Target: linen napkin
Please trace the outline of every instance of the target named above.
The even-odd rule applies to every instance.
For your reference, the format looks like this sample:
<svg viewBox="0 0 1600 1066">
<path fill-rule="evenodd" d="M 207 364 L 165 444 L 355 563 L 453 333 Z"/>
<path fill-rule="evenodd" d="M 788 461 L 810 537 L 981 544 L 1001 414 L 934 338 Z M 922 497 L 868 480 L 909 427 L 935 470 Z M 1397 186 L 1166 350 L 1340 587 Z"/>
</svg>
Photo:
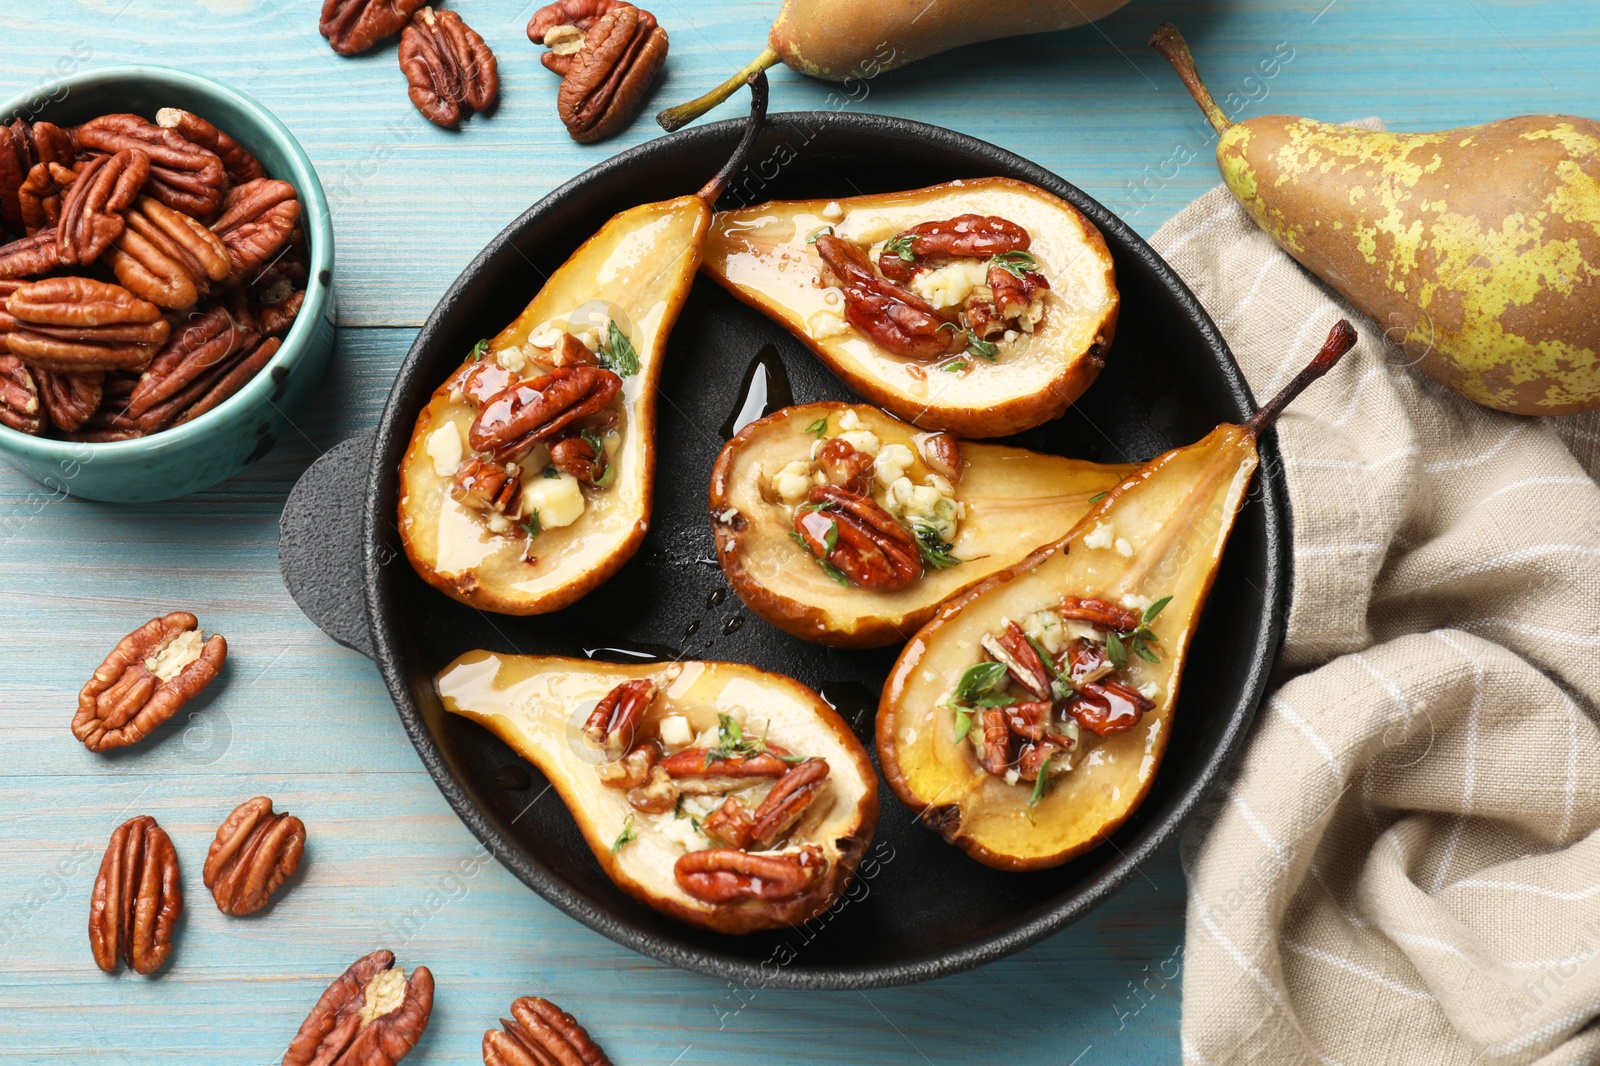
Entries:
<svg viewBox="0 0 1600 1066">
<path fill-rule="evenodd" d="M 1183 1060 L 1197 1064 L 1554 1064 L 1600 1063 L 1600 729 L 1600 486 L 1600 415 L 1535 420 L 1484 410 L 1434 384 L 1385 341 L 1383 332 L 1280 251 L 1220 186 L 1171 219 L 1152 240 L 1215 317 L 1259 400 L 1272 394 L 1303 366 L 1341 315 L 1359 326 L 1359 346 L 1290 408 L 1278 426 L 1293 512 L 1293 595 L 1279 674 L 1238 764 L 1185 837 L 1182 856 L 1189 889 L 1182 1009 Z"/>
</svg>

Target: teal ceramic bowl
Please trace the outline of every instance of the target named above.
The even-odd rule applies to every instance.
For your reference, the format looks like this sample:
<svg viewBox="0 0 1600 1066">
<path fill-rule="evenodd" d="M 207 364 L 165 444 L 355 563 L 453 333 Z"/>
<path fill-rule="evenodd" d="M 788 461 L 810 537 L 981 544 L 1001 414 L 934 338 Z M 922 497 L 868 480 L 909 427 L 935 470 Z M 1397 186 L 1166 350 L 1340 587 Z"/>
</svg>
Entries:
<svg viewBox="0 0 1600 1066">
<path fill-rule="evenodd" d="M 72 126 L 102 114 L 132 112 L 153 120 L 157 109 L 170 106 L 193 111 L 229 133 L 258 158 L 270 176 L 289 182 L 299 194 L 310 262 L 305 302 L 276 357 L 230 399 L 187 424 L 135 440 L 96 444 L 75 443 L 25 435 L 0 425 L 0 455 L 56 493 L 114 502 L 143 502 L 183 496 L 225 480 L 267 453 L 276 441 L 291 431 L 291 417 L 318 386 L 334 347 L 333 230 L 325 196 L 311 162 L 287 128 L 261 105 L 225 85 L 185 71 L 151 66 L 121 66 L 79 73 L 53 81 L 0 105 L 0 122 L 22 118 Z"/>
</svg>

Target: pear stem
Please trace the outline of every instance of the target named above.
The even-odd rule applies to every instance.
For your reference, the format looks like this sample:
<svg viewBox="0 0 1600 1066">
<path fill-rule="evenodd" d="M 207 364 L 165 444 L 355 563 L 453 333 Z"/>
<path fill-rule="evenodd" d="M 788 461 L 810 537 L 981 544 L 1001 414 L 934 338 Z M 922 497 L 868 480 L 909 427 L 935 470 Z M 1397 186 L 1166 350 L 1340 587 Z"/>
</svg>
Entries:
<svg viewBox="0 0 1600 1066">
<path fill-rule="evenodd" d="M 1244 427 L 1253 437 L 1272 425 L 1285 408 L 1309 385 L 1328 371 L 1354 346 L 1358 338 L 1356 332 L 1348 320 L 1340 319 L 1332 328 L 1322 348 L 1308 365 L 1274 397 L 1248 420 Z"/>
<path fill-rule="evenodd" d="M 745 77 L 751 89 L 751 108 L 741 139 L 727 161 L 714 177 L 696 194 L 709 205 L 714 205 L 733 178 L 744 165 L 764 121 L 768 100 L 768 80 L 763 70 L 757 70 Z"/>
<path fill-rule="evenodd" d="M 692 122 L 727 100 L 746 84 L 754 74 L 765 71 L 778 63 L 782 59 L 777 51 L 769 46 L 751 62 L 711 91 L 691 101 L 660 111 L 657 116 L 658 125 L 670 132 L 675 131 Z"/>
<path fill-rule="evenodd" d="M 1232 125 L 1226 114 L 1216 102 L 1199 77 L 1191 51 L 1178 29 L 1170 22 L 1164 22 L 1154 31 L 1149 39 L 1149 44 L 1171 64 L 1216 131 L 1221 133 Z"/>
</svg>

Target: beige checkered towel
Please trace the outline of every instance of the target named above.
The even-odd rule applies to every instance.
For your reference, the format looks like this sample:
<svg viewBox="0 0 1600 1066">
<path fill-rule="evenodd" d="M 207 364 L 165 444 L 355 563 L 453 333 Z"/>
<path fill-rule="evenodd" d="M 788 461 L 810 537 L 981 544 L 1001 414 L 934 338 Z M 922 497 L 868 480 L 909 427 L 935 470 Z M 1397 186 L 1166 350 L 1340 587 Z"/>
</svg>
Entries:
<svg viewBox="0 0 1600 1066">
<path fill-rule="evenodd" d="M 1153 240 L 1215 317 L 1258 397 L 1269 396 L 1309 359 L 1340 315 L 1361 327 L 1359 347 L 1290 408 L 1279 428 L 1293 511 L 1293 598 L 1278 681 L 1233 774 L 1183 844 L 1189 891 L 1182 1027 L 1184 1061 L 1199 1064 L 1577 1064 L 1600 1060 L 1600 656 L 1600 417 L 1534 420 L 1479 409 L 1413 370 L 1375 327 L 1280 252 L 1220 187 L 1182 211 Z"/>
</svg>

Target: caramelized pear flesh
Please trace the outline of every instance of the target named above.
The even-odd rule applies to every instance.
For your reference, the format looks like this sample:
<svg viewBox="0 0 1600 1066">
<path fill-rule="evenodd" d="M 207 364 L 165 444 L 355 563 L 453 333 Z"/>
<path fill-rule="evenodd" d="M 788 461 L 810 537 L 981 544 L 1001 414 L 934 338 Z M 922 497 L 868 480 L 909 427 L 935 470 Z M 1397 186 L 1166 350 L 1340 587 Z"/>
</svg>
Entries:
<svg viewBox="0 0 1600 1066">
<path fill-rule="evenodd" d="M 1128 818 L 1148 793 L 1171 735 L 1173 711 L 1191 638 L 1258 460 L 1256 437 L 1294 394 L 1331 365 L 1355 340 L 1347 323 L 1340 323 L 1317 362 L 1246 425 L 1222 425 L 1198 443 L 1162 454 L 1121 482 L 1065 536 L 946 604 L 903 650 L 883 690 L 875 729 L 884 776 L 897 795 L 929 826 L 982 863 L 1011 871 L 1056 866 L 1096 846 Z M 985 715 L 1001 707 L 996 763 L 985 768 Z M 1046 661 L 1042 694 L 1027 691 L 1028 666 Z M 1013 624 L 1029 638 L 1022 649 L 1001 640 Z M 1011 721 L 1038 726 L 1039 741 L 1023 738 Z"/>
<path fill-rule="evenodd" d="M 1112 260 L 1101 235 L 1074 207 L 1036 187 L 1010 179 L 994 178 L 954 182 L 907 192 L 822 201 L 772 202 L 716 215 L 701 267 L 739 298 L 768 314 L 801 340 L 861 396 L 922 428 L 950 430 L 964 437 L 998 437 L 1022 431 L 1061 415 L 1098 375 L 1114 333 L 1119 304 Z M 1027 329 L 1010 329 L 993 337 L 993 352 L 982 344 L 929 361 L 897 354 L 847 320 L 846 294 L 824 270 L 815 240 L 828 231 L 877 262 L 885 245 L 915 226 L 967 216 L 1003 219 L 1024 229 L 1031 240 L 1026 249 L 1049 288 L 1038 296 L 1042 316 Z M 939 302 L 983 291 L 984 261 L 965 257 L 978 273 L 963 278 L 959 271 L 910 286 L 927 294 L 935 309 L 957 319 L 956 305 Z M 955 321 L 946 335 L 956 338 Z M 932 262 L 950 267 L 943 257 Z"/>
<path fill-rule="evenodd" d="M 558 268 L 515 321 L 475 348 L 420 412 L 401 466 L 398 526 L 407 555 L 420 577 L 457 600 L 485 610 L 518 615 L 542 614 L 569 605 L 611 576 L 634 554 L 648 530 L 653 500 L 655 402 L 665 345 L 694 279 L 712 216 L 712 205 L 749 152 L 765 112 L 766 82 L 761 75 L 751 79 L 752 111 L 743 138 L 725 167 L 696 194 L 636 207 L 615 215 Z"/>
<path fill-rule="evenodd" d="M 747 426 L 724 447 L 712 474 L 709 507 L 721 566 L 737 594 L 754 613 L 796 637 L 837 647 L 875 647 L 905 641 L 949 598 L 1026 557 L 1033 549 L 1064 534 L 1091 508 L 1090 499 L 1107 492 L 1137 468 L 1131 465 L 1102 465 L 997 445 L 955 441 L 947 435 L 926 433 L 869 405 L 825 402 L 788 407 Z M 814 458 L 826 442 L 842 436 L 873 451 L 870 491 L 894 506 L 895 483 L 905 478 L 904 492 L 931 498 L 931 506 L 897 508 L 899 518 L 913 528 L 947 507 L 947 525 L 939 531 L 954 564 L 936 566 L 926 560 L 922 575 L 903 588 L 888 591 L 843 584 L 817 563 L 812 552 L 793 540 L 798 491 L 786 501 L 781 492 L 794 477 L 822 478 L 822 466 Z M 940 483 L 952 491 L 948 497 L 931 490 Z"/>
<path fill-rule="evenodd" d="M 559 793 L 605 872 L 626 893 L 671 917 L 719 932 L 739 934 L 797 924 L 827 908 L 847 885 L 874 832 L 878 808 L 876 777 L 863 747 L 840 717 L 817 694 L 790 678 L 733 663 L 690 662 L 622 665 L 556 657 L 507 655 L 474 650 L 440 671 L 436 684 L 446 709 L 487 727 L 542 772 Z M 696 753 L 720 746 L 752 762 L 777 758 L 778 772 L 815 779 L 818 761 L 826 762 L 826 773 L 803 788 L 807 802 L 792 825 L 782 818 L 768 820 L 774 836 L 744 840 L 742 853 L 755 863 L 807 855 L 804 889 L 787 895 L 759 883 L 753 891 L 713 902 L 719 891 L 683 885 L 685 860 L 738 850 L 715 835 L 720 805 L 759 813 L 787 777 L 682 776 L 662 786 L 666 794 L 651 794 L 606 783 L 609 774 L 627 761 L 611 758 L 620 751 L 651 752 L 652 769 L 723 770 L 724 763 L 709 764 Z M 585 733 L 607 696 L 629 681 L 634 694 L 648 693 L 616 749 Z M 746 832 L 761 837 L 761 821 L 745 817 Z"/>
</svg>

